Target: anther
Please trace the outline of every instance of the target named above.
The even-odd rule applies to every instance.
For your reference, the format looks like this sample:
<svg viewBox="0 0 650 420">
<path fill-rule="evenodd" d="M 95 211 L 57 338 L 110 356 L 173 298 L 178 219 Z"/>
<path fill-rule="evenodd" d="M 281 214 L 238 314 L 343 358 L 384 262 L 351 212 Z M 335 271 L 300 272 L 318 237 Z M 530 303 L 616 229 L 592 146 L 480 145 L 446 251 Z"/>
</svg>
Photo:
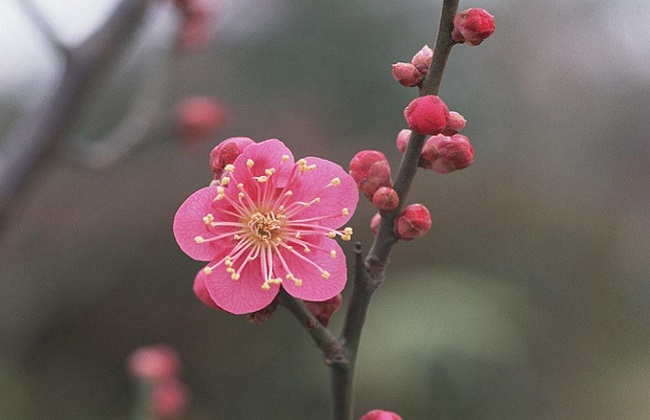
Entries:
<svg viewBox="0 0 650 420">
<path fill-rule="evenodd" d="M 253 165 L 254 167 L 254 161 L 252 159 L 248 159 L 246 162 L 246 164 L 250 169 Z"/>
<path fill-rule="evenodd" d="M 329 272 L 324 270 L 321 274 L 321 277 L 325 278 L 323 279 L 328 279 L 330 278 L 330 274 Z"/>
<path fill-rule="evenodd" d="M 335 259 L 337 254 L 335 250 L 331 250 L 330 253 L 331 258 Z"/>
<path fill-rule="evenodd" d="M 331 184 L 334 186 L 339 186 L 341 182 L 339 178 L 338 177 L 331 179 Z"/>
<path fill-rule="evenodd" d="M 349 214 L 349 210 L 347 208 L 343 208 L 341 212 L 343 214 L 341 215 L 348 216 Z"/>
<path fill-rule="evenodd" d="M 205 239 L 201 236 L 196 236 L 194 239 L 195 243 L 200 244 L 204 243 Z"/>
</svg>

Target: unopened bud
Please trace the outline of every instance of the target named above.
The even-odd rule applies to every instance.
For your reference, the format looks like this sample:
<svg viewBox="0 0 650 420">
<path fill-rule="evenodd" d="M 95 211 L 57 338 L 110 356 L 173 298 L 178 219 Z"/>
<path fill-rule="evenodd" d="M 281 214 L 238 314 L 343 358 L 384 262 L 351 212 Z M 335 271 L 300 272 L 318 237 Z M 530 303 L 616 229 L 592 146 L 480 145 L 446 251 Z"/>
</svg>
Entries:
<svg viewBox="0 0 650 420">
<path fill-rule="evenodd" d="M 432 169 L 434 163 L 438 157 L 438 153 L 433 143 L 429 140 L 434 137 L 430 137 L 425 143 L 422 150 L 419 161 L 419 166 L 426 169 Z"/>
<path fill-rule="evenodd" d="M 277 309 L 278 303 L 277 299 L 274 299 L 270 304 L 263 308 L 247 315 L 248 321 L 255 325 L 260 325 L 270 319 L 273 314 Z"/>
<path fill-rule="evenodd" d="M 451 35 L 453 40 L 458 43 L 467 43 L 468 45 L 475 46 L 480 44 L 494 32 L 495 28 L 494 17 L 485 10 L 481 8 L 471 8 L 460 12 L 455 16 L 453 22 L 454 28 Z"/>
<path fill-rule="evenodd" d="M 342 296 L 343 295 L 339 294 L 327 300 L 319 302 L 309 301 L 304 301 L 305 305 L 310 312 L 315 316 L 322 325 L 327 326 L 333 314 L 337 312 L 340 308 L 342 304 Z"/>
<path fill-rule="evenodd" d="M 370 223 L 370 227 L 372 235 L 375 236 L 377 235 L 379 227 L 381 221 L 381 217 L 380 213 L 376 213 L 372 218 Z"/>
<path fill-rule="evenodd" d="M 450 136 L 459 132 L 465 127 L 466 123 L 466 119 L 459 113 L 454 111 L 450 111 L 447 120 L 446 126 L 442 133 L 443 135 Z"/>
<path fill-rule="evenodd" d="M 220 179 L 223 173 L 225 166 L 234 162 L 236 158 L 240 155 L 247 146 L 254 143 L 252 139 L 245 137 L 233 137 L 223 141 L 210 152 L 210 167 L 215 176 L 215 179 Z"/>
<path fill-rule="evenodd" d="M 395 79 L 401 84 L 406 87 L 414 87 L 420 84 L 424 77 L 414 64 L 408 63 L 399 62 L 392 65 L 392 74 Z"/>
<path fill-rule="evenodd" d="M 405 153 L 407 147 L 410 140 L 410 137 L 412 133 L 412 131 L 408 129 L 402 129 L 398 134 L 396 140 L 396 144 L 397 148 L 401 153 Z"/>
<path fill-rule="evenodd" d="M 426 95 L 415 99 L 405 108 L 404 115 L 410 128 L 415 131 L 421 134 L 430 135 L 440 134 L 446 126 L 449 112 L 448 108 L 444 102 L 436 95 Z"/>
<path fill-rule="evenodd" d="M 206 276 L 204 269 L 201 269 L 197 274 L 194 281 L 193 286 L 193 290 L 196 297 L 206 306 L 212 309 L 219 310 L 223 310 L 213 300 L 209 293 L 205 284 Z"/>
<path fill-rule="evenodd" d="M 424 45 L 420 51 L 414 55 L 411 62 L 421 74 L 423 77 L 427 74 L 432 61 L 433 51 L 428 45 Z"/>
<path fill-rule="evenodd" d="M 394 232 L 399 239 L 406 240 L 411 240 L 422 236 L 430 230 L 431 226 L 431 217 L 427 208 L 421 204 L 413 204 L 408 206 L 407 206 L 394 222 Z"/>
<path fill-rule="evenodd" d="M 180 373 L 181 363 L 174 349 L 167 345 L 153 345 L 139 348 L 133 351 L 128 358 L 127 364 L 130 373 L 133 378 L 137 380 L 153 383 L 157 383 L 172 378 L 176 378 Z"/>
<path fill-rule="evenodd" d="M 402 420 L 402 417 L 395 413 L 390 411 L 376 409 L 369 412 L 363 415 L 359 420 Z"/>
<path fill-rule="evenodd" d="M 227 107 L 222 103 L 210 97 L 198 96 L 194 96 L 181 101 L 176 108 L 176 117 L 179 131 L 183 140 L 190 141 L 201 140 L 213 135 L 224 125 L 228 118 L 228 114 Z"/>
<path fill-rule="evenodd" d="M 390 166 L 386 157 L 383 153 L 373 150 L 365 150 L 357 153 L 352 159 L 349 168 L 349 173 L 356 182 L 359 189 L 368 199 L 372 199 L 373 195 L 380 187 L 387 186 L 392 186 L 392 182 L 390 176 Z"/>
<path fill-rule="evenodd" d="M 372 201 L 376 208 L 380 211 L 390 211 L 396 208 L 399 204 L 399 197 L 396 191 L 389 187 L 382 187 L 377 190 L 373 196 Z"/>
<path fill-rule="evenodd" d="M 177 379 L 171 379 L 158 384 L 152 389 L 149 404 L 149 408 L 152 419 L 174 419 L 181 418 L 187 407 L 190 397 L 190 393 L 186 385 Z"/>
<path fill-rule="evenodd" d="M 432 169 L 437 172 L 443 174 L 468 167 L 473 162 L 474 150 L 467 137 L 460 134 L 456 134 L 449 137 L 442 135 L 434 136 L 427 140 L 436 150 L 438 156 L 428 169 Z"/>
</svg>

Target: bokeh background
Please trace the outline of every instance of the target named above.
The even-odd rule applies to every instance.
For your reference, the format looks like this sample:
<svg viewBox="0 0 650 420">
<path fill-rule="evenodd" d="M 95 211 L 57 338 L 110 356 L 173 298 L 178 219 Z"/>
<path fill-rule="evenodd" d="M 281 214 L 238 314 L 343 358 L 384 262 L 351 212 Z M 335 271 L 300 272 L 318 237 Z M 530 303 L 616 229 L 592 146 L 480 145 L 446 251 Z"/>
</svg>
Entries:
<svg viewBox="0 0 650 420">
<path fill-rule="evenodd" d="M 400 157 L 394 145 L 395 134 L 405 126 L 401 110 L 417 94 L 393 81 L 389 64 L 408 60 L 424 43 L 434 44 L 441 1 L 351 0 L 342 1 L 234 0 L 224 2 L 211 46 L 170 60 L 173 33 L 180 17 L 163 1 L 151 10 L 137 40 L 83 106 L 83 113 L 53 158 L 37 169 L 0 232 L 0 418 L 122 419 L 129 416 L 135 391 L 125 371 L 125 358 L 136 347 L 156 343 L 174 345 L 185 365 L 183 378 L 193 393 L 187 419 L 326 419 L 329 406 L 328 373 L 315 346 L 284 309 L 262 326 L 203 307 L 191 293 L 192 278 L 201 265 L 185 256 L 175 244 L 170 227 L 176 208 L 189 194 L 211 180 L 206 154 L 221 139 L 237 135 L 282 139 L 298 156 L 318 155 L 346 166 L 353 154 L 366 147 L 385 151 L 396 173 Z M 425 203 L 432 213 L 433 227 L 429 236 L 396 246 L 387 279 L 372 303 L 359 358 L 356 400 L 359 415 L 373 408 L 393 409 L 406 419 L 561 418 L 650 418 L 650 170 L 650 3 L 643 0 L 616 2 L 543 0 L 532 2 L 503 1 L 461 2 L 461 8 L 484 7 L 496 16 L 497 32 L 480 47 L 455 46 L 440 91 L 446 103 L 468 119 L 465 133 L 475 146 L 475 163 L 468 169 L 447 175 L 419 172 L 408 201 Z M 21 115 L 44 99 L 61 70 L 61 62 L 14 0 L 1 1 L 0 132 L 5 136 Z M 114 165 L 97 171 L 83 166 L 72 146 L 98 138 L 112 127 L 136 88 L 164 72 L 162 117 L 140 145 Z M 190 144 L 180 140 L 172 119 L 175 100 L 194 93 L 214 95 L 229 105 L 233 119 L 212 141 Z M 34 1 L 66 42 L 75 43 L 103 21 L 116 1 Z M 372 205 L 362 201 L 352 223 L 358 240 L 369 246 Z"/>
</svg>

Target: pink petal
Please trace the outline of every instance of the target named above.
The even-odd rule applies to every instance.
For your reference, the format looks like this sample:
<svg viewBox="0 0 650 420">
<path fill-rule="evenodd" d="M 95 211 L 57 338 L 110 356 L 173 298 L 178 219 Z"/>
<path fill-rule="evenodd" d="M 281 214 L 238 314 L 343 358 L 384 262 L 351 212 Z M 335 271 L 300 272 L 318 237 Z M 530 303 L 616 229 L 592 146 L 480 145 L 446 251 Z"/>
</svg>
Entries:
<svg viewBox="0 0 650 420">
<path fill-rule="evenodd" d="M 284 187 L 294 164 L 294 159 L 290 150 L 280 141 L 276 139 L 270 139 L 259 143 L 247 146 L 234 162 L 235 169 L 234 174 L 236 180 L 241 183 L 248 184 L 256 183 L 251 177 L 266 176 L 265 170 L 274 168 L 276 172 L 273 176 L 275 187 Z M 254 165 L 249 169 L 246 164 L 249 159 L 253 161 Z M 288 160 L 283 162 L 282 157 L 288 155 Z"/>
<path fill-rule="evenodd" d="M 312 261 L 330 274 L 328 279 L 323 278 L 317 268 L 285 249 L 281 253 L 293 275 L 302 280 L 302 284 L 297 287 L 293 281 L 286 279 L 286 272 L 279 263 L 274 262 L 278 268 L 278 273 L 284 279 L 282 285 L 289 294 L 297 298 L 312 301 L 322 301 L 332 298 L 341 292 L 345 286 L 347 279 L 347 269 L 345 255 L 336 241 L 323 236 L 310 237 L 310 242 L 325 249 L 321 250 L 313 246 L 308 254 L 304 252 L 301 247 L 294 246 L 294 250 Z M 332 259 L 330 251 L 335 250 L 336 257 Z"/>
<path fill-rule="evenodd" d="M 202 268 L 197 274 L 194 281 L 193 286 L 193 290 L 196 296 L 203 304 L 212 309 L 221 310 L 221 309 L 212 299 L 207 289 L 205 284 L 205 280 L 207 276 Z"/>
<path fill-rule="evenodd" d="M 279 285 L 270 284 L 270 290 L 265 290 L 261 287 L 264 282 L 261 270 L 259 258 L 248 262 L 242 271 L 240 279 L 235 281 L 231 279 L 230 274 L 226 272 L 226 267 L 222 266 L 218 267 L 210 274 L 205 276 L 205 284 L 212 299 L 217 306 L 224 310 L 237 315 L 251 313 L 260 310 L 270 304 L 277 294 L 279 290 Z M 234 269 L 238 268 L 239 264 L 235 263 Z"/>
<path fill-rule="evenodd" d="M 300 177 L 297 186 L 291 188 L 293 193 L 292 201 L 308 202 L 317 197 L 321 200 L 305 208 L 295 215 L 291 219 L 305 219 L 322 216 L 337 216 L 318 221 L 320 225 L 333 228 L 338 228 L 347 222 L 351 217 L 356 209 L 359 198 L 359 193 L 354 179 L 342 168 L 333 162 L 315 157 L 305 157 L 308 165 L 316 164 L 316 169 L 304 172 Z M 331 183 L 334 178 L 338 178 L 341 183 L 337 186 L 324 187 Z M 349 213 L 345 216 L 342 211 L 346 207 Z"/>
<path fill-rule="evenodd" d="M 195 240 L 197 236 L 204 235 L 208 237 L 213 236 L 209 231 L 203 219 L 207 214 L 214 214 L 215 210 L 212 205 L 213 201 L 217 194 L 217 189 L 214 187 L 205 187 L 191 194 L 180 207 L 176 213 L 173 224 L 173 230 L 176 240 L 182 251 L 192 258 L 201 261 L 210 261 L 218 252 L 218 247 L 213 243 L 209 243 L 197 244 Z"/>
</svg>

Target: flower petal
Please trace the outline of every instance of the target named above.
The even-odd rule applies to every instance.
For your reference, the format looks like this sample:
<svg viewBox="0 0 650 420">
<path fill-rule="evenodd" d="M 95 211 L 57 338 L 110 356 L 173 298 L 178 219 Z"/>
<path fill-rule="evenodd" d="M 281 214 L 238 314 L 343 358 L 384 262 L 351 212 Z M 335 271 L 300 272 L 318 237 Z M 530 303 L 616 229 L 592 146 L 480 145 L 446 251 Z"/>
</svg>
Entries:
<svg viewBox="0 0 650 420">
<path fill-rule="evenodd" d="M 196 296 L 203 304 L 212 309 L 221 310 L 221 309 L 212 299 L 207 289 L 205 284 L 205 280 L 207 276 L 202 268 L 197 274 L 194 281 L 193 286 L 193 290 Z"/>
<path fill-rule="evenodd" d="M 275 187 L 284 187 L 294 165 L 294 159 L 292 153 L 280 140 L 274 139 L 270 139 L 259 143 L 247 146 L 234 162 L 235 169 L 234 173 L 235 179 L 239 182 L 246 184 L 255 182 L 252 177 L 266 176 L 266 169 L 276 169 L 273 175 Z M 249 160 L 253 164 L 250 168 L 246 165 Z M 282 160 L 284 156 L 286 160 Z"/>
<path fill-rule="evenodd" d="M 218 248 L 216 244 L 212 243 L 196 243 L 195 238 L 202 235 L 213 236 L 209 231 L 207 226 L 203 219 L 206 215 L 216 213 L 212 204 L 218 190 L 214 187 L 205 187 L 191 194 L 180 207 L 176 213 L 173 224 L 173 230 L 176 240 L 182 251 L 192 258 L 201 261 L 210 261 L 218 252 Z"/>
</svg>

